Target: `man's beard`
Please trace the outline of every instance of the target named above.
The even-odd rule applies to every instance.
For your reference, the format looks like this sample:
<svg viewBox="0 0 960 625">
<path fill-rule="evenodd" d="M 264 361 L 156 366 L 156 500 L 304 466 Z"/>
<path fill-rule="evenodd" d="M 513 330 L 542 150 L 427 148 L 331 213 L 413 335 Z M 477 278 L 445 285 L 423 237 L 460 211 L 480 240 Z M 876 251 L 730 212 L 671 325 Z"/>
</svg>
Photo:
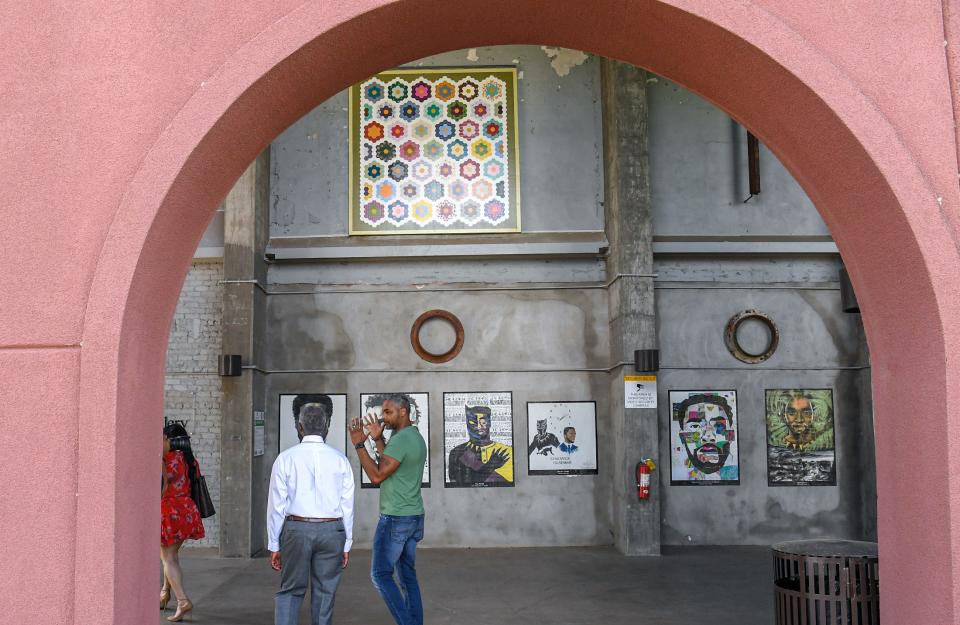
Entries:
<svg viewBox="0 0 960 625">
<path fill-rule="evenodd" d="M 685 443 L 685 450 L 693 466 L 703 473 L 710 474 L 718 472 L 724 465 L 729 455 L 729 444 L 717 445 L 704 445 L 693 450 Z M 704 447 L 712 447 L 716 449 L 717 460 L 715 462 L 702 460 L 698 456 L 704 451 Z M 708 448 L 707 453 L 712 453 Z"/>
</svg>

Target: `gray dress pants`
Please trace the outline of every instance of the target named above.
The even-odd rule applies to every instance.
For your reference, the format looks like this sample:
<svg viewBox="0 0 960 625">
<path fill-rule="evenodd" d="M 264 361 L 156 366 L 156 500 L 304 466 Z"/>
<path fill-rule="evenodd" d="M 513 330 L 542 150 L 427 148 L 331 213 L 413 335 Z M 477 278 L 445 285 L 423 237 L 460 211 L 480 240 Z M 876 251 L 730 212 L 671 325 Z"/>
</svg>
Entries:
<svg viewBox="0 0 960 625">
<path fill-rule="evenodd" d="M 281 561 L 281 574 L 280 589 L 275 596 L 275 625 L 297 625 L 301 606 L 307 588 L 311 586 L 311 625 L 328 625 L 332 623 L 335 595 L 342 573 L 342 556 L 345 543 L 345 531 L 342 521 L 313 523 L 286 519 L 280 537 Z"/>
</svg>

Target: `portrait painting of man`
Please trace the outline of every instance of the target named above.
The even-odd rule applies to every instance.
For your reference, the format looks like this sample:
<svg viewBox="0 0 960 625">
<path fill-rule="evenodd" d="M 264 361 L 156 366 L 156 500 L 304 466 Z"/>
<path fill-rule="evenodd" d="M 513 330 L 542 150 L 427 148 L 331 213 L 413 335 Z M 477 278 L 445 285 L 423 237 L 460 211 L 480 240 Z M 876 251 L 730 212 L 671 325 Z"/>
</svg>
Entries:
<svg viewBox="0 0 960 625">
<path fill-rule="evenodd" d="M 297 394 L 280 394 L 279 399 L 279 452 L 283 451 L 301 442 L 296 426 L 297 420 L 302 412 L 321 409 L 331 416 L 328 434 L 324 442 L 344 454 L 346 441 L 346 406 L 347 394 L 313 393 L 299 393 Z"/>
<path fill-rule="evenodd" d="M 400 393 L 410 401 L 409 417 L 412 425 L 418 429 L 427 446 L 427 458 L 423 473 L 422 488 L 430 488 L 430 468 L 429 411 L 429 393 Z M 360 412 L 361 418 L 365 423 L 371 420 L 382 421 L 381 413 L 384 400 L 390 395 L 386 393 L 365 393 L 360 396 L 361 407 Z M 368 453 L 375 461 L 379 461 L 379 453 L 373 440 L 368 437 L 364 443 Z M 378 488 L 372 482 L 363 469 L 361 469 L 361 488 Z M 383 433 L 384 440 L 388 442 L 393 433 L 393 429 L 386 427 Z"/>
<path fill-rule="evenodd" d="M 766 391 L 767 461 L 768 482 L 769 486 L 836 486 L 835 438 L 833 391 L 829 389 L 775 389 Z"/>
<path fill-rule="evenodd" d="M 738 422 L 737 407 L 737 395 L 735 390 L 696 390 L 692 391 L 669 391 L 669 400 L 671 410 L 670 433 L 671 485 L 735 485 L 740 483 L 739 453 L 737 435 Z"/>
</svg>

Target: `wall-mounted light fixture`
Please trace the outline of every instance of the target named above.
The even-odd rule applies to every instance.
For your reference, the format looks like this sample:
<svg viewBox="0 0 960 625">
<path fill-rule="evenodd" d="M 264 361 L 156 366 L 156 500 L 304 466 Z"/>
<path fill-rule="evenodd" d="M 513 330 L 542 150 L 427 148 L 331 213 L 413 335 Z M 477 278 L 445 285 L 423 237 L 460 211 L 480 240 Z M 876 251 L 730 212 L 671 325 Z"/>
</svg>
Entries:
<svg viewBox="0 0 960 625">
<path fill-rule="evenodd" d="M 229 377 L 242 376 L 241 355 L 232 354 L 228 355 L 220 354 L 218 366 L 220 376 Z"/>
<path fill-rule="evenodd" d="M 760 174 L 760 158 L 759 141 L 753 134 L 748 131 L 747 136 L 748 177 L 749 189 L 749 195 L 744 201 L 745 204 L 751 199 L 761 193 Z"/>
<path fill-rule="evenodd" d="M 842 310 L 846 313 L 860 313 L 859 305 L 847 272 L 845 268 L 841 268 L 839 274 L 841 301 Z"/>
<path fill-rule="evenodd" d="M 656 349 L 640 349 L 634 351 L 635 365 L 636 372 L 657 372 L 659 369 L 659 351 Z"/>
</svg>

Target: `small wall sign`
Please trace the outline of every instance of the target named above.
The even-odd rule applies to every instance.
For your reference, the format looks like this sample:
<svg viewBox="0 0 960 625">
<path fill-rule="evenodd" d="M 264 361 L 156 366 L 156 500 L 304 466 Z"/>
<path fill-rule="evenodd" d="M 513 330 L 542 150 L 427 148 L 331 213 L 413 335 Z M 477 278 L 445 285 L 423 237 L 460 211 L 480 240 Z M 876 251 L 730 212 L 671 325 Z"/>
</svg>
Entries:
<svg viewBox="0 0 960 625">
<path fill-rule="evenodd" d="M 642 409 L 657 408 L 657 384 L 655 375 L 632 375 L 630 376 L 624 376 L 625 398 L 625 408 L 638 408 Z"/>
</svg>

